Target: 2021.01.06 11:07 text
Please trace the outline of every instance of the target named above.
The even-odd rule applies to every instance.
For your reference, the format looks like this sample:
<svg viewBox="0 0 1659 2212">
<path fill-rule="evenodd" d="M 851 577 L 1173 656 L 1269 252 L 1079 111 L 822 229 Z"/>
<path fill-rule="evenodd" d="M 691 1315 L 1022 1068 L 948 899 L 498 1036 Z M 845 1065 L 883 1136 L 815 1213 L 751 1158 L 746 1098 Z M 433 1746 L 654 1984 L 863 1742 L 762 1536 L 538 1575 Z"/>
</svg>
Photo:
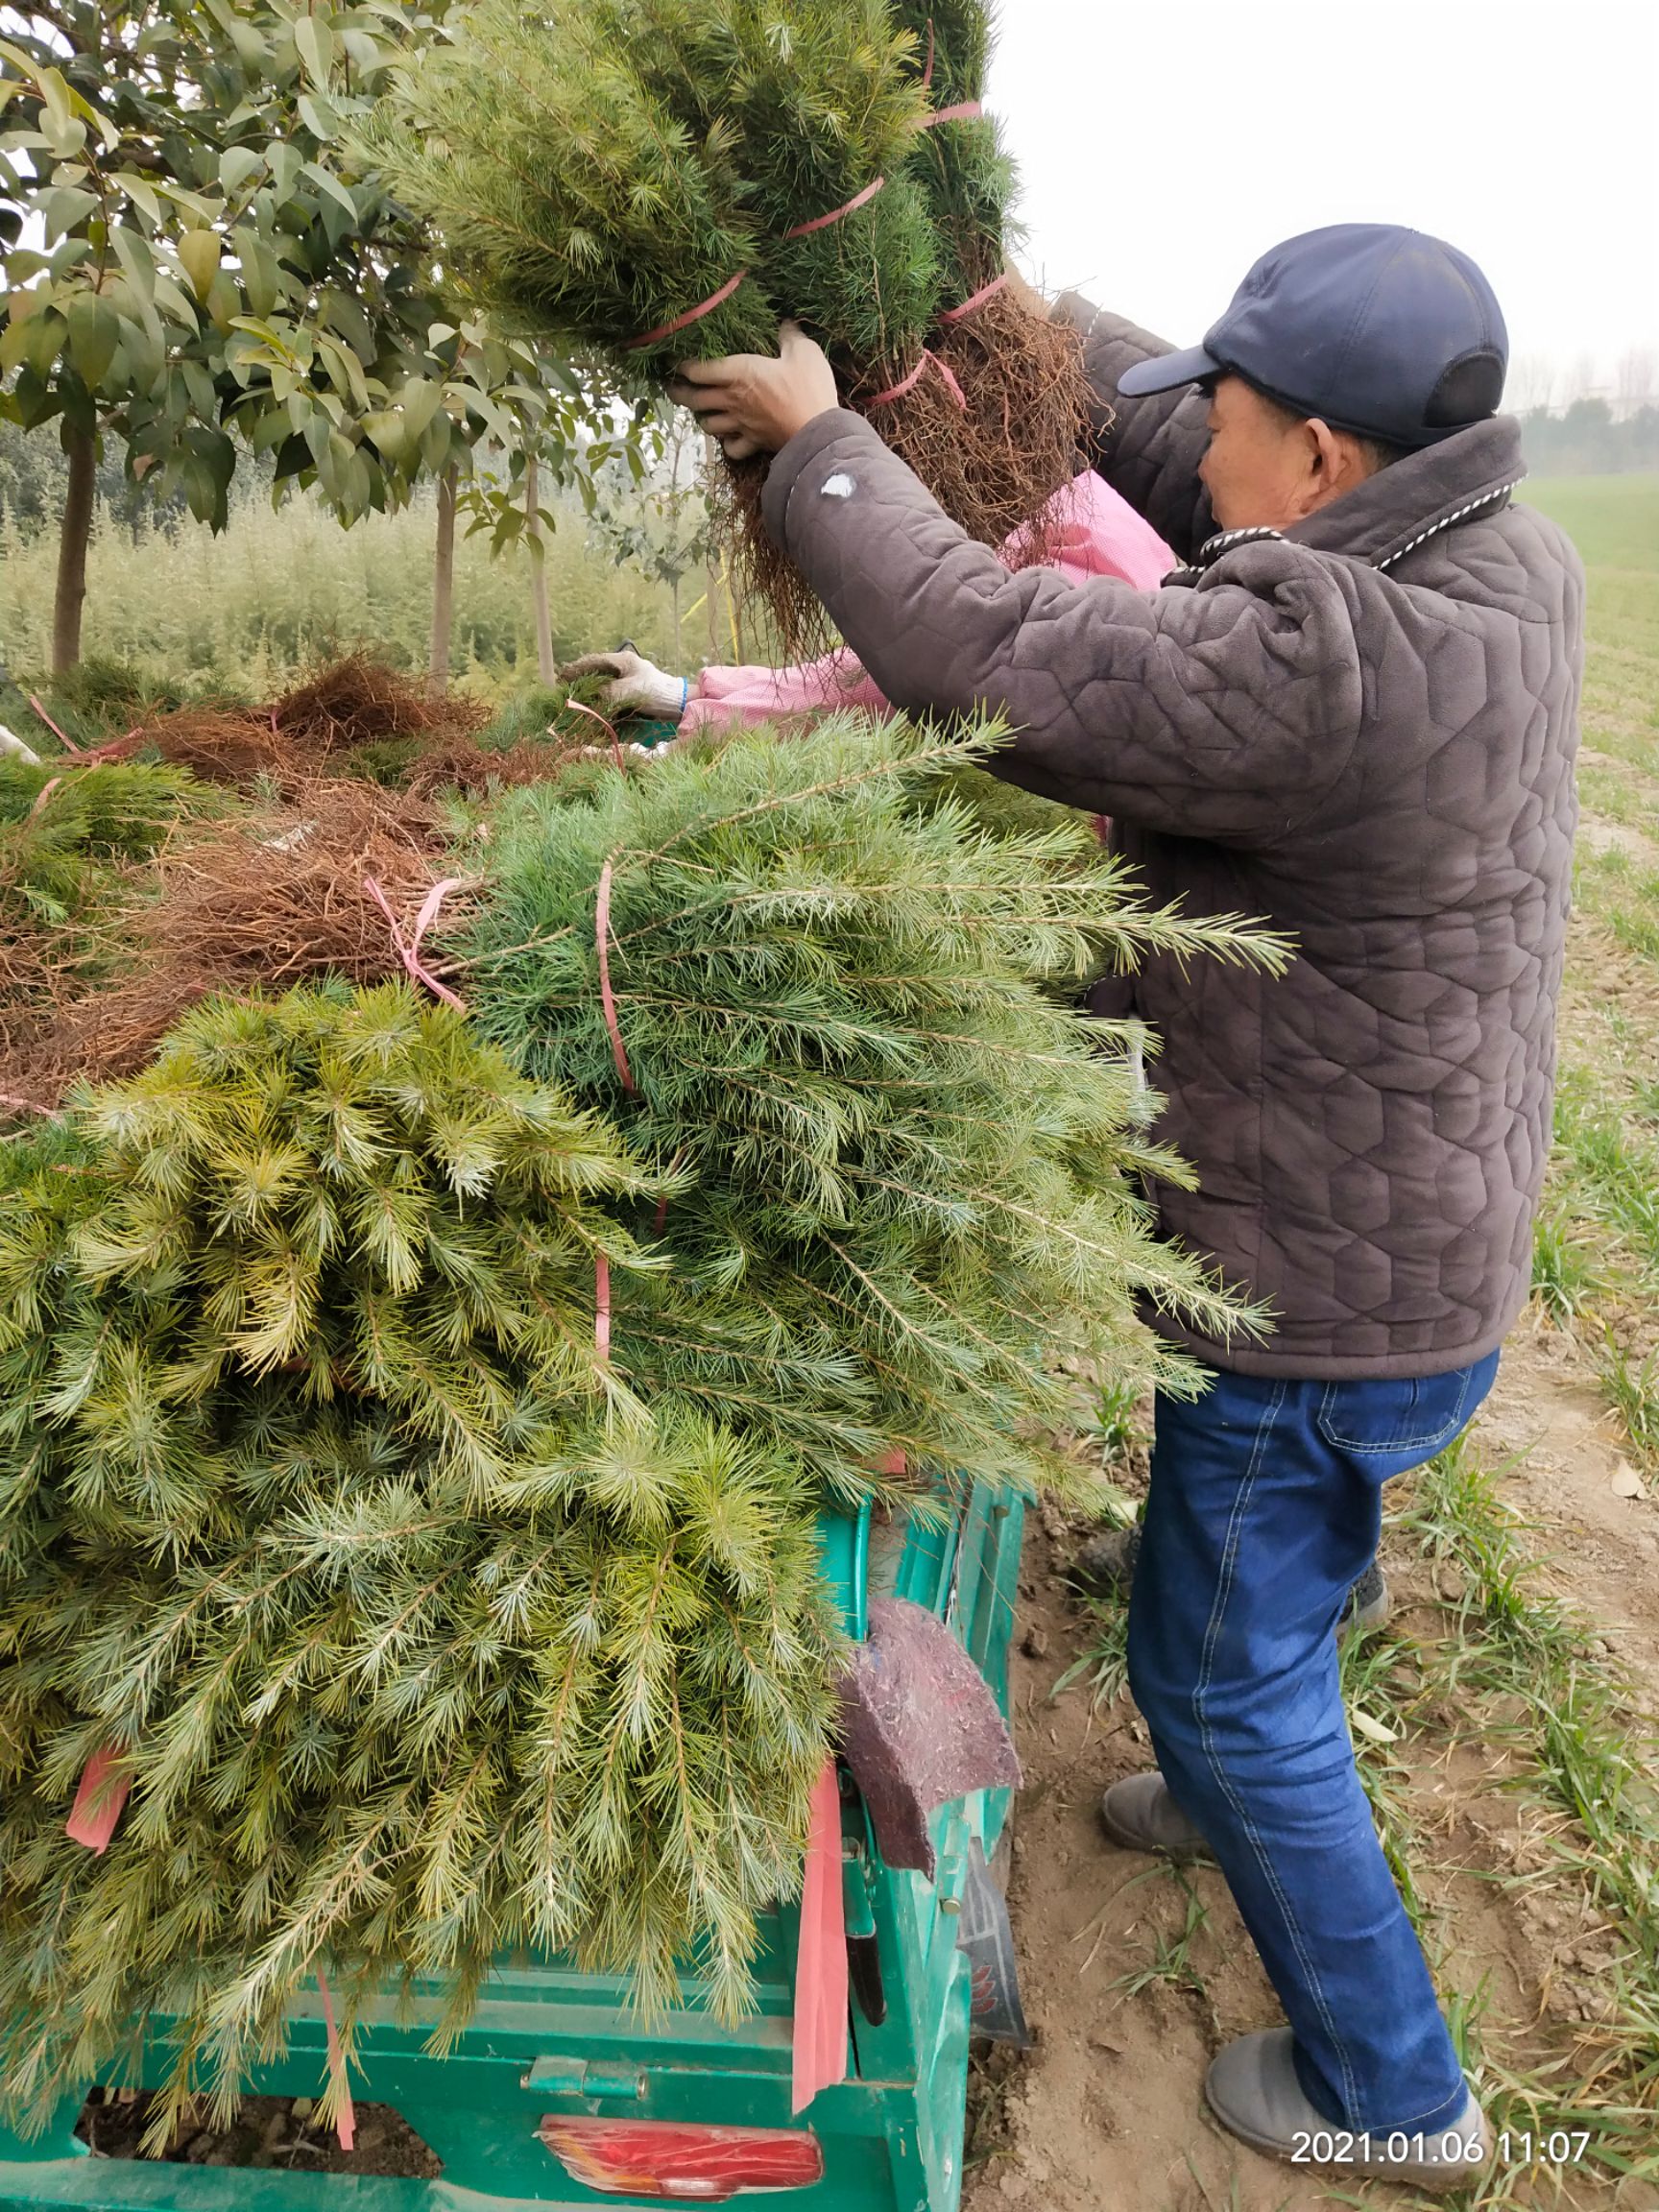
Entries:
<svg viewBox="0 0 1659 2212">
<path fill-rule="evenodd" d="M 1384 2137 L 1340 2130 L 1318 2130 L 1297 2136 L 1292 2153 L 1292 2163 L 1338 2164 L 1376 2156 L 1401 2160 L 1421 2158 L 1428 2151 L 1473 2159 L 1482 2155 L 1477 2139 L 1458 2137 L 1453 2129 L 1426 2136 L 1397 2129 Z M 1556 2130 L 1535 2136 L 1529 2131 L 1503 2131 L 1497 2136 L 1492 2148 L 1497 2163 L 1503 2166 L 1560 2165 L 1581 2162 L 1588 2151 L 1590 2131 Z"/>
</svg>

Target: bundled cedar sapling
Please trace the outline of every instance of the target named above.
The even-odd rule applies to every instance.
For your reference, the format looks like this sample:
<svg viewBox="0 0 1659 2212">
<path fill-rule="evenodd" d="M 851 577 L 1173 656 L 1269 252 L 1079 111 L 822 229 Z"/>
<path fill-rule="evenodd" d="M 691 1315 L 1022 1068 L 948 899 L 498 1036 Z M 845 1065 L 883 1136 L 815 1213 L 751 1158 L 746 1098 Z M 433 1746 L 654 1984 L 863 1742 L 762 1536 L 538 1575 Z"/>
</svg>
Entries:
<svg viewBox="0 0 1659 2212">
<path fill-rule="evenodd" d="M 1073 471 L 1074 421 L 1056 459 L 1053 428 L 1081 396 L 1075 347 L 1027 317 L 1009 325 L 1021 357 L 1007 375 L 992 361 L 982 397 L 962 381 L 983 371 L 1009 303 L 995 303 L 956 365 L 928 338 L 998 270 L 1009 177 L 988 126 L 970 134 L 995 170 L 975 199 L 962 180 L 941 193 L 917 143 L 956 132 L 957 123 L 934 113 L 922 40 L 882 0 L 575 0 L 526 13 L 498 0 L 486 0 L 457 20 L 451 41 L 411 66 L 403 94 L 377 130 L 374 156 L 444 233 L 447 257 L 477 301 L 569 345 L 594 350 L 610 375 L 662 374 L 676 360 L 775 346 L 780 312 L 797 316 L 828 349 L 850 404 L 862 408 L 965 527 L 992 542 L 1033 516 Z M 812 643 L 820 623 L 800 581 L 770 546 L 759 521 L 760 465 L 740 462 L 726 474 L 724 505 L 740 568 L 764 596 L 788 643 Z M 1035 406 L 1038 430 L 1013 420 L 1016 407 Z"/>
<path fill-rule="evenodd" d="M 197 1010 L 135 1082 L 86 1095 L 61 1128 L 0 1150 L 0 2101 L 9 2124 L 38 2117 L 72 2087 L 119 2078 L 137 2019 L 161 2016 L 169 2076 L 153 2116 L 156 2149 L 197 2091 L 227 2111 L 306 1977 L 327 1973 L 349 2051 L 358 2006 L 419 1974 L 445 1978 L 456 2030 L 497 1953 L 531 1946 L 628 1977 L 648 2005 L 676 1992 L 675 1960 L 699 1961 L 709 2000 L 728 2017 L 743 2005 L 757 1915 L 798 1887 L 811 1783 L 823 1761 L 837 1647 L 815 1559 L 812 1494 L 797 1463 L 670 1399 L 645 1405 L 606 1358 L 595 1333 L 596 1261 L 605 1256 L 618 1288 L 653 1275 L 625 1217 L 653 1211 L 660 1190 L 601 1124 L 514 1070 L 464 1018 L 394 986 L 359 995 L 338 986 Z M 128 1797 L 102 1857 L 63 1833 L 77 1780 L 100 1752 Z"/>
<path fill-rule="evenodd" d="M 726 18 L 730 51 L 713 84 L 736 136 L 761 237 L 759 265 L 768 295 L 825 346 L 849 403 L 868 407 L 903 450 L 921 453 L 927 441 L 951 436 L 956 413 L 947 387 L 933 379 L 912 377 L 940 301 L 940 250 L 924 192 L 908 169 L 923 103 L 907 65 L 909 44 L 882 0 L 733 0 Z M 759 512 L 767 463 L 756 460 L 727 467 L 729 532 L 739 562 L 740 583 L 760 594 L 796 648 L 826 641 L 818 604 L 769 539 Z"/>
<path fill-rule="evenodd" d="M 1000 1484 L 1059 1479 L 1042 1439 L 1059 1413 L 1058 1356 L 1087 1356 L 1125 1384 L 1179 1373 L 1135 1317 L 1138 1294 L 1224 1333 L 1245 1324 L 1190 1259 L 1159 1242 L 1135 1176 L 1184 1170 L 1147 1149 L 1129 1076 L 1048 988 L 1155 952 L 1277 962 L 1283 948 L 1228 921 L 1196 924 L 1146 906 L 1080 818 L 1056 815 L 1047 829 L 988 833 L 958 798 L 921 803 L 936 779 L 984 758 L 996 733 L 940 736 L 849 716 L 782 746 L 766 731 L 736 738 L 709 758 L 675 755 L 634 781 L 613 777 L 580 807 L 539 790 L 509 795 L 494 817 L 489 897 L 453 950 L 473 1019 L 522 1066 L 614 1121 L 636 1159 L 682 1177 L 661 1231 L 683 1311 L 666 1311 L 659 1282 L 631 1283 L 612 1317 L 616 1365 L 643 1389 L 670 1389 L 792 1450 L 841 1496 L 868 1489 L 886 1456 L 900 1453 L 912 1479 L 967 1476 Z M 725 1361 L 705 1352 L 716 1320 L 724 1330 Z"/>
<path fill-rule="evenodd" d="M 893 15 L 911 32 L 933 119 L 917 136 L 911 175 L 926 200 L 946 272 L 936 348 L 966 400 L 957 434 L 924 469 L 897 438 L 894 442 L 962 527 L 990 545 L 1013 540 L 1017 559 L 1026 565 L 1046 559 L 1057 525 L 1043 511 L 1081 467 L 1080 445 L 1088 421 L 1089 395 L 1079 336 L 1070 326 L 1029 313 L 1003 283 L 1018 176 L 1001 144 L 999 126 L 981 109 L 993 37 L 991 9 L 980 0 L 893 0 Z"/>
<path fill-rule="evenodd" d="M 688 352 L 718 353 L 774 348 L 779 319 L 754 271 L 758 240 L 729 124 L 702 119 L 700 95 L 670 63 L 700 51 L 691 34 L 701 16 L 718 30 L 727 0 L 551 0 L 528 12 L 514 0 L 479 0 L 456 26 L 450 41 L 422 50 L 383 109 L 372 144 L 400 192 L 437 223 L 451 274 L 469 296 L 520 328 L 602 351 L 615 371 L 661 374 Z"/>
</svg>

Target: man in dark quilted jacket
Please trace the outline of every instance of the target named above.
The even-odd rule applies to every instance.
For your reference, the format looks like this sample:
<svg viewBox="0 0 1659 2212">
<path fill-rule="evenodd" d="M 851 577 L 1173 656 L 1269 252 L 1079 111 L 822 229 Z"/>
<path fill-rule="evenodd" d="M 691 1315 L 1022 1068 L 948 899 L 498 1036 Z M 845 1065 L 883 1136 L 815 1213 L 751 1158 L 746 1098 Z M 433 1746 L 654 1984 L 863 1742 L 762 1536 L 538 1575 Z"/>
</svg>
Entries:
<svg viewBox="0 0 1659 2212">
<path fill-rule="evenodd" d="M 686 366 L 686 396 L 732 447 L 772 450 L 766 517 L 885 695 L 903 709 L 998 713 L 1015 731 L 996 771 L 1037 793 L 1109 817 L 1152 896 L 1200 914 L 1258 914 L 1294 938 L 1298 956 L 1282 978 L 1157 961 L 1134 980 L 1134 1009 L 1163 1037 L 1161 1135 L 1196 1166 L 1196 1191 L 1161 1190 L 1162 1223 L 1277 1315 L 1265 1341 L 1213 1343 L 1170 1316 L 1156 1317 L 1214 1376 L 1197 1404 L 1161 1399 L 1130 1627 L 1131 1677 L 1160 1768 L 1109 1790 L 1102 1817 L 1118 1844 L 1218 1861 L 1281 1998 L 1289 2026 L 1232 2042 L 1212 2064 L 1206 2094 L 1224 2126 L 1272 2155 L 1452 2187 L 1486 2155 L 1484 2131 L 1359 1787 L 1339 1693 L 1334 1625 L 1378 1538 L 1382 1486 L 1453 1441 L 1491 1386 L 1501 1341 L 1527 1297 L 1531 1228 L 1547 1152 L 1573 833 L 1583 572 L 1560 532 L 1512 496 L 1523 475 L 1518 424 L 1499 413 L 1507 338 L 1480 271 L 1439 240 L 1387 226 L 1344 226 L 1287 241 L 1260 260 L 1202 346 L 1183 353 L 1073 298 L 1094 391 L 1094 465 L 1187 561 L 1157 593 L 1005 567 L 953 525 L 866 421 L 840 409 L 825 356 L 791 329 L 781 357 Z"/>
</svg>

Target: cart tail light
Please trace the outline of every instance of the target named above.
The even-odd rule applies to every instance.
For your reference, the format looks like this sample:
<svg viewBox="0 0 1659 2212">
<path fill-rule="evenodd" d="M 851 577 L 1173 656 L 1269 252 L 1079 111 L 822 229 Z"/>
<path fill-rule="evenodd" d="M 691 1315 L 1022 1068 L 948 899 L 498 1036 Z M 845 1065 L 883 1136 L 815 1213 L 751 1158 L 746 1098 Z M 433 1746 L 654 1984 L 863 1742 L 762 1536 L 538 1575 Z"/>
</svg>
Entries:
<svg viewBox="0 0 1659 2212">
<path fill-rule="evenodd" d="M 812 2132 L 561 2116 L 549 2113 L 541 2121 L 538 2136 L 573 2179 L 597 2192 L 689 2203 L 724 2203 L 739 2195 L 804 2188 L 822 2180 L 825 2169 L 822 2148 Z"/>
</svg>

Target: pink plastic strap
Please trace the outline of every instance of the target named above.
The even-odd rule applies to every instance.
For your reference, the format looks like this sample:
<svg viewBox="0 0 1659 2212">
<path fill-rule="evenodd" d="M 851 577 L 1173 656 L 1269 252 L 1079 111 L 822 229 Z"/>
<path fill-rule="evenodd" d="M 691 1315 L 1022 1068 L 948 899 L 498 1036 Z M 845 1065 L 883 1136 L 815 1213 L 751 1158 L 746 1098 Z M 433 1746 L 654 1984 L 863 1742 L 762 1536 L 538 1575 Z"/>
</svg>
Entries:
<svg viewBox="0 0 1659 2212">
<path fill-rule="evenodd" d="M 638 349 L 670 336 L 702 319 L 723 304 L 736 290 L 749 273 L 746 268 L 739 271 L 719 290 L 698 304 L 672 320 L 628 342 L 626 349 Z"/>
<path fill-rule="evenodd" d="M 790 240 L 819 231 L 835 224 L 869 202 L 885 186 L 885 176 L 878 176 L 871 183 L 842 205 L 827 214 L 797 226 L 783 233 L 784 240 Z"/>
<path fill-rule="evenodd" d="M 36 716 L 57 737 L 67 755 L 79 765 L 94 765 L 122 757 L 126 752 L 142 734 L 142 725 L 135 727 L 122 736 L 91 748 L 84 748 L 75 742 L 49 714 L 36 695 L 30 693 L 28 697 L 29 705 Z"/>
<path fill-rule="evenodd" d="M 324 2011 L 327 2041 L 327 2060 L 330 2077 L 341 2083 L 341 2097 L 336 2130 L 340 2147 L 349 2153 L 354 2148 L 355 2115 L 349 2076 L 337 2029 L 329 1987 L 324 1973 L 319 1969 L 316 1978 Z"/>
<path fill-rule="evenodd" d="M 378 904 L 391 926 L 393 944 L 408 974 L 441 999 L 461 1012 L 467 1011 L 465 1001 L 427 969 L 420 959 L 420 949 L 425 933 L 437 915 L 446 894 L 462 885 L 464 878 L 447 878 L 434 884 L 419 911 L 412 937 L 406 937 L 380 883 L 371 876 L 363 878 L 363 887 Z"/>
<path fill-rule="evenodd" d="M 631 1097 L 637 1093 L 621 1033 L 610 976 L 609 962 L 610 910 L 613 866 L 609 859 L 603 866 L 597 893 L 595 930 L 602 1005 L 611 1039 L 615 1065 L 625 1091 Z"/>
<path fill-rule="evenodd" d="M 609 1361 L 611 1350 L 612 1319 L 611 1276 L 609 1257 L 600 1251 L 595 1258 L 595 1338 L 598 1357 L 603 1361 Z"/>
<path fill-rule="evenodd" d="M 576 712 L 595 721 L 608 733 L 611 740 L 615 765 L 621 770 L 623 763 L 620 739 L 613 723 L 597 710 L 572 699 L 566 698 L 565 705 L 567 710 Z"/>
<path fill-rule="evenodd" d="M 58 738 L 66 753 L 75 757 L 84 757 L 84 749 L 75 743 L 49 714 L 36 695 L 30 693 L 28 697 L 29 706 L 37 717 Z"/>
<path fill-rule="evenodd" d="M 62 784 L 63 779 L 62 775 L 55 775 L 41 787 L 30 808 L 28 820 L 33 821 L 43 812 L 53 793 Z"/>
<path fill-rule="evenodd" d="M 1007 284 L 1007 273 L 1003 272 L 955 307 L 939 313 L 938 321 L 945 325 L 952 325 L 967 317 Z"/>
<path fill-rule="evenodd" d="M 108 1745 L 92 1755 L 83 1772 L 65 1830 L 73 1840 L 100 1856 L 107 1850 L 121 1816 L 131 1787 L 131 1776 L 124 1774 L 111 1775 L 111 1769 L 122 1755 L 119 1746 Z"/>
<path fill-rule="evenodd" d="M 878 1473 L 890 1478 L 903 1477 L 907 1468 L 907 1455 L 902 1448 L 894 1448 L 885 1454 L 878 1465 Z"/>
<path fill-rule="evenodd" d="M 936 56 L 934 22 L 930 15 L 927 21 L 927 56 L 926 67 L 921 82 L 924 91 L 931 86 Z"/>
<path fill-rule="evenodd" d="M 792 2111 L 801 2113 L 821 2090 L 846 2080 L 848 2048 L 848 1965 L 843 1890 L 840 1805 L 835 1762 L 828 1758 L 813 1790 L 796 1973 L 793 2032 Z"/>
<path fill-rule="evenodd" d="M 919 131 L 925 131 L 946 122 L 977 118 L 984 113 L 982 104 L 976 100 L 969 100 L 934 111 L 916 119 L 912 127 Z"/>
<path fill-rule="evenodd" d="M 948 364 L 925 346 L 915 368 L 900 383 L 863 402 L 869 408 L 890 403 L 904 396 L 916 386 L 930 362 L 943 378 L 961 411 L 966 412 L 968 404 L 960 383 Z"/>
</svg>

